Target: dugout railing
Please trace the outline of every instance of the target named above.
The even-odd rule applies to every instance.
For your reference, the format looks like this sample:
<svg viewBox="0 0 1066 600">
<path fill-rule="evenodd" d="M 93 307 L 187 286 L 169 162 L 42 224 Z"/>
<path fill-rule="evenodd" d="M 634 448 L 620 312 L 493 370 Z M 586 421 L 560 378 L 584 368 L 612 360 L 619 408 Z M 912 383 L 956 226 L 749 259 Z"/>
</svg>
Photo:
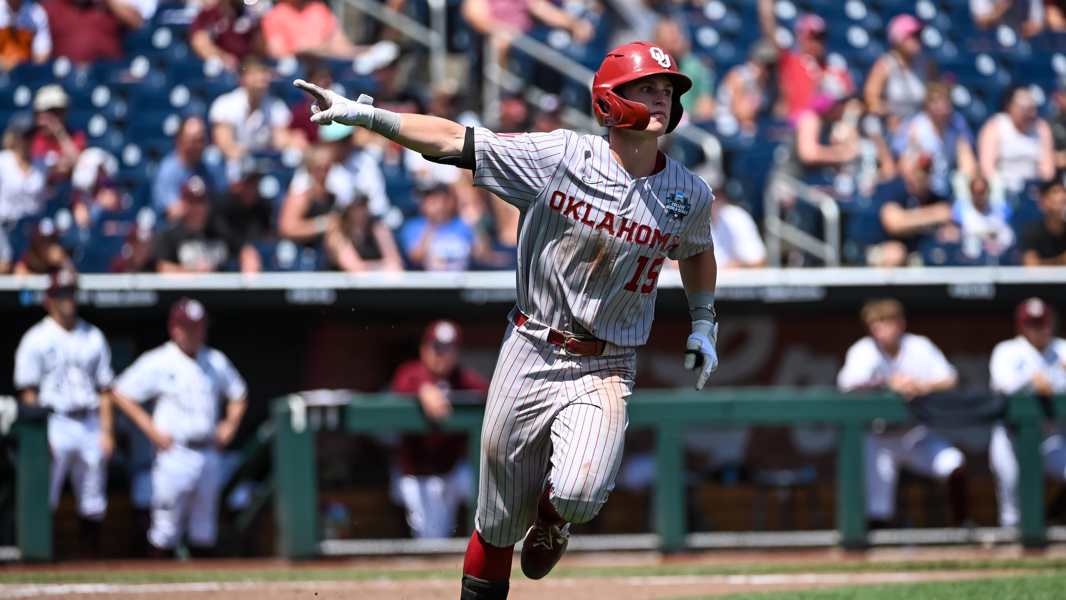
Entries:
<svg viewBox="0 0 1066 600">
<path fill-rule="evenodd" d="M 683 550 L 691 545 L 687 529 L 684 490 L 683 440 L 686 429 L 694 427 L 821 423 L 835 426 L 839 433 L 836 455 L 836 535 L 831 538 L 845 548 L 864 548 L 869 542 L 864 509 L 864 435 L 873 420 L 899 424 L 912 418 L 904 403 L 896 396 L 885 394 L 840 394 L 833 389 L 721 389 L 702 394 L 690 391 L 644 391 L 636 393 L 629 402 L 629 427 L 650 429 L 655 433 L 656 476 L 653 493 L 654 526 L 658 549 L 669 552 Z M 320 409 L 308 405 L 298 394 L 278 400 L 273 404 L 275 508 L 279 555 L 288 558 L 310 558 L 322 554 L 323 542 L 319 539 L 318 506 L 314 421 L 309 414 Z M 1028 548 L 1040 547 L 1048 543 L 1044 511 L 1044 477 L 1040 447 L 1045 413 L 1036 397 L 1012 397 L 1006 419 L 1014 428 L 1013 438 L 1020 468 L 1019 494 L 1022 514 L 1017 536 L 1006 535 L 999 539 L 1016 539 Z M 410 397 L 354 394 L 346 405 L 326 407 L 344 432 L 381 434 L 427 430 L 431 427 Z M 459 406 L 448 420 L 432 427 L 468 433 L 475 442 L 470 444 L 470 463 L 477 469 L 482 411 L 477 407 Z M 1066 409 L 1066 395 L 1052 399 L 1058 416 Z"/>
</svg>

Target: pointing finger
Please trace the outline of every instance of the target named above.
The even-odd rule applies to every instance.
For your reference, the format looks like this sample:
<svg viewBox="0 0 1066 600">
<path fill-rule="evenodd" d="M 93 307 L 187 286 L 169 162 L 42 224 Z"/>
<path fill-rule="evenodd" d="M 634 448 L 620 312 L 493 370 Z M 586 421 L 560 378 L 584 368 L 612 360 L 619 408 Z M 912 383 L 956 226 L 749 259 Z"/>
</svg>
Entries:
<svg viewBox="0 0 1066 600">
<path fill-rule="evenodd" d="M 294 86 L 312 95 L 320 102 L 324 104 L 328 104 L 325 90 L 314 84 L 301 79 L 297 79 L 293 82 Z"/>
</svg>

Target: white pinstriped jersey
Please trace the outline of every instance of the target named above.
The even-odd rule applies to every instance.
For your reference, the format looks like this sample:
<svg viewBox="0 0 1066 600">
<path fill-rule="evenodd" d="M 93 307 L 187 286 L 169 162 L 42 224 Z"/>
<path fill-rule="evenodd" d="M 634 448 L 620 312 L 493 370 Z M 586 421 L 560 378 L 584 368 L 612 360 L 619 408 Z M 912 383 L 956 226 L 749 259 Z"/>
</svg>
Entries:
<svg viewBox="0 0 1066 600">
<path fill-rule="evenodd" d="M 710 207 L 714 197 L 707 183 L 668 157 L 665 168 L 649 176 L 634 178 L 613 158 L 606 138 L 563 130 L 546 133 L 496 134 L 484 128 L 475 128 L 475 184 L 494 193 L 520 209 L 517 287 L 519 309 L 540 323 L 565 331 L 583 330 L 617 346 L 639 346 L 646 342 L 653 318 L 658 275 L 666 258 L 685 259 L 712 247 Z"/>
<path fill-rule="evenodd" d="M 45 317 L 25 333 L 17 349 L 15 359 L 14 384 L 17 389 L 37 387 L 39 404 L 61 412 L 96 408 L 99 404 L 99 390 L 110 387 L 113 378 L 110 350 L 106 339 L 100 329 L 80 319 L 72 331 L 68 331 L 50 317 Z"/>
</svg>

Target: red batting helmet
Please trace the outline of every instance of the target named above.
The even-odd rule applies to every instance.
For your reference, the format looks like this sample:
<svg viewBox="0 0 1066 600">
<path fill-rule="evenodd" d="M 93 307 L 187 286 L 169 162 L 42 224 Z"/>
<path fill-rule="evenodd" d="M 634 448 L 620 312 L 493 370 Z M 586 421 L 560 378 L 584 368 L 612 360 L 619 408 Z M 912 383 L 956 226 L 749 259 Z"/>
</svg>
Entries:
<svg viewBox="0 0 1066 600">
<path fill-rule="evenodd" d="M 623 45 L 608 52 L 593 80 L 592 91 L 593 110 L 602 126 L 644 130 L 650 119 L 650 113 L 644 104 L 624 99 L 615 92 L 618 87 L 641 78 L 663 74 L 673 79 L 673 99 L 670 120 L 666 132 L 672 132 L 679 122 L 684 112 L 679 98 L 693 86 L 691 80 L 679 71 L 675 59 L 665 51 L 651 43 L 639 41 Z"/>
</svg>

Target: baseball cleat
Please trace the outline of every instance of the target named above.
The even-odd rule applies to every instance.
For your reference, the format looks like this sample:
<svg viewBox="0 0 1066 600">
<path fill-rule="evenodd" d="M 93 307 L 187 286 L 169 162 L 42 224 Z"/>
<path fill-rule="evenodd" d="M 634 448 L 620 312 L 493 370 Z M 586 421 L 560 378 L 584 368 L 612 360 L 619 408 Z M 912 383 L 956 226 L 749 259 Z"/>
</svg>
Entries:
<svg viewBox="0 0 1066 600">
<path fill-rule="evenodd" d="M 570 535 L 570 523 L 556 524 L 547 524 L 538 520 L 527 532 L 523 544 L 521 555 L 521 568 L 526 577 L 534 580 L 543 578 L 552 570 L 565 552 Z"/>
</svg>

